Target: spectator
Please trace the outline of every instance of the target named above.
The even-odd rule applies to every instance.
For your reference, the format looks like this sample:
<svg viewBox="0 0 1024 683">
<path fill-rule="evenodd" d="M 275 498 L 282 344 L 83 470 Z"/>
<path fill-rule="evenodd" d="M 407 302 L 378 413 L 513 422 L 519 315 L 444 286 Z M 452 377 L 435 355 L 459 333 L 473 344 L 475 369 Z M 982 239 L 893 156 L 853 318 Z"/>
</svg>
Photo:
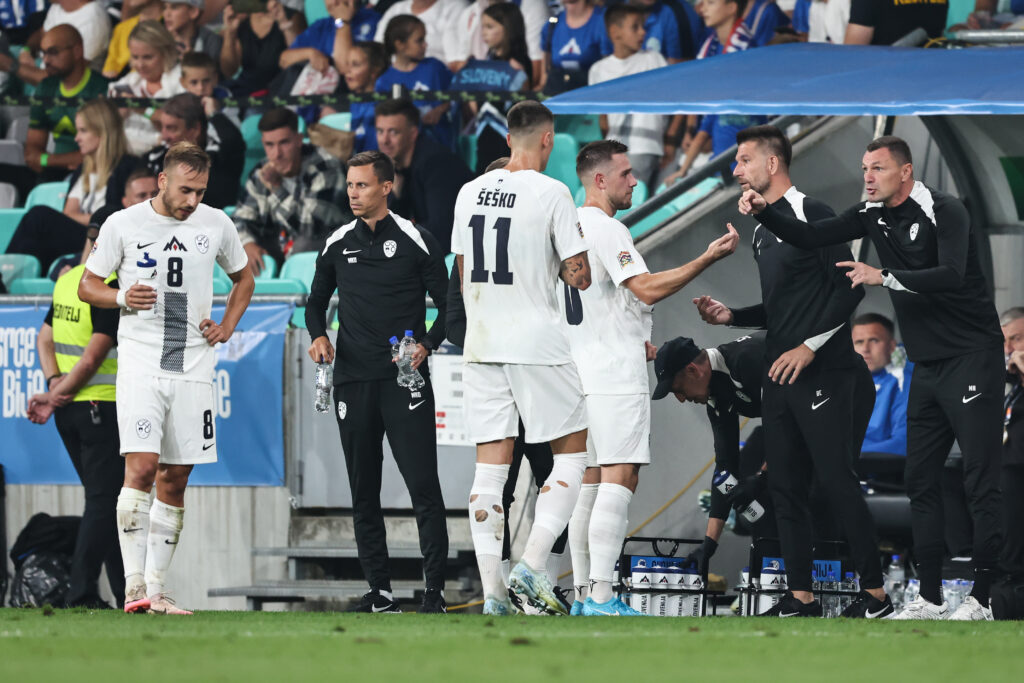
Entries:
<svg viewBox="0 0 1024 683">
<path fill-rule="evenodd" d="M 613 49 L 603 22 L 604 7 L 594 5 L 593 0 L 563 0 L 564 9 L 557 17 L 556 21 L 545 26 L 542 35 L 542 43 L 545 55 L 545 71 L 542 89 L 545 94 L 552 95 L 585 86 L 587 82 L 589 68 L 601 58 L 612 53 Z"/>
<path fill-rule="evenodd" d="M 620 4 L 608 8 L 604 15 L 608 35 L 613 45 L 613 54 L 595 63 L 589 70 L 589 84 L 594 84 L 667 66 L 667 62 L 660 52 L 643 49 L 645 43 L 644 10 L 634 5 Z M 663 154 L 672 154 L 676 149 L 667 150 L 663 142 L 667 121 L 665 116 L 645 114 L 609 114 L 600 116 L 601 129 L 606 138 L 618 140 L 629 147 L 628 157 L 633 169 L 633 175 L 651 188 L 660 169 Z"/>
<path fill-rule="evenodd" d="M 175 40 L 180 57 L 189 52 L 203 52 L 214 59 L 219 59 L 223 42 L 221 36 L 201 24 L 200 20 L 204 7 L 204 0 L 163 0 L 163 23 Z"/>
<path fill-rule="evenodd" d="M 1018 584 L 1024 579 L 1024 527 L 1020 524 L 1024 516 L 1024 400 L 1024 382 L 1024 307 L 1013 307 L 1003 313 L 1000 322 L 1004 338 L 1004 354 L 1007 360 L 1007 391 L 1004 401 L 1005 418 L 1004 423 L 1001 480 L 1003 508 L 1004 543 L 1002 558 L 1003 569 L 1009 574 L 1012 581 Z M 1002 617 L 997 610 L 996 617 Z"/>
<path fill-rule="evenodd" d="M 161 23 L 151 20 L 139 22 L 129 37 L 130 62 L 132 69 L 128 74 L 110 85 L 109 95 L 113 97 L 168 98 L 183 92 L 177 47 L 173 37 Z M 150 106 L 143 111 L 132 111 L 125 117 L 125 133 L 131 152 L 141 156 L 159 142 L 159 116 Z"/>
<path fill-rule="evenodd" d="M 181 84 L 185 91 L 201 98 L 204 110 L 208 118 L 214 117 L 222 107 L 218 99 L 229 94 L 217 85 L 219 72 L 216 61 L 207 54 L 199 52 L 188 52 L 181 59 Z"/>
<path fill-rule="evenodd" d="M 298 130 L 298 116 L 287 108 L 276 108 L 265 113 L 260 120 L 259 127 L 267 159 L 253 170 L 239 195 L 233 219 L 254 273 L 259 274 L 263 268 L 262 256 L 268 253 L 280 264 L 289 253 L 322 249 L 330 232 L 350 219 L 345 182 L 345 169 L 342 162 L 312 146 L 304 146 Z"/>
<path fill-rule="evenodd" d="M 711 33 L 698 51 L 697 60 L 749 49 L 753 37 L 746 25 L 740 21 L 748 0 L 703 0 L 700 8 L 705 22 Z M 685 176 L 709 140 L 712 144 L 712 156 L 716 156 L 734 145 L 737 131 L 766 122 L 765 117 L 738 115 L 706 115 L 686 149 L 686 153 L 678 171 L 667 177 L 665 183 L 670 184 Z"/>
<path fill-rule="evenodd" d="M 46 17 L 48 3 L 44 0 L 8 0 L 6 11 L 0 13 L 0 28 L 11 44 L 38 47 L 42 27 Z"/>
<path fill-rule="evenodd" d="M 892 353 L 896 350 L 895 329 L 893 322 L 887 317 L 874 313 L 867 313 L 855 317 L 852 322 L 852 336 L 854 348 L 864 359 L 873 377 L 876 393 L 874 407 L 861 450 L 865 452 L 890 453 L 906 457 L 907 441 L 907 400 L 909 393 L 909 382 L 912 366 L 904 368 L 890 368 Z"/>
<path fill-rule="evenodd" d="M 760 47 L 770 44 L 775 36 L 776 29 L 780 27 L 786 27 L 790 26 L 790 20 L 774 0 L 749 0 L 744 17 L 744 23 L 751 33 L 751 47 Z"/>
<path fill-rule="evenodd" d="M 347 66 L 344 72 L 346 85 L 351 93 L 360 94 L 373 93 L 377 79 L 381 76 L 388 67 L 387 54 L 382 45 L 374 42 L 356 42 L 349 51 Z M 351 119 L 350 130 L 355 134 L 354 153 L 377 149 L 374 108 L 375 102 L 352 102 L 350 106 Z"/>
<path fill-rule="evenodd" d="M 44 65 L 43 69 L 37 66 L 30 53 L 22 53 L 17 59 L 7 54 L 6 44 L 0 52 L 0 71 L 5 71 L 11 77 L 33 86 L 38 86 L 49 74 L 45 67 L 48 56 L 51 61 L 66 62 L 72 50 L 71 43 L 76 40 L 80 47 L 82 43 L 81 36 L 77 34 L 77 30 L 69 24 L 56 26 L 45 33 L 48 34 L 62 26 L 74 30 L 74 34 L 65 31 L 54 35 L 47 46 L 43 45 L 41 39 L 39 46 Z M 59 59 L 63 54 L 66 59 Z"/>
<path fill-rule="evenodd" d="M 139 164 L 139 159 L 129 156 L 120 116 L 115 105 L 108 99 L 96 98 L 83 105 L 75 116 L 76 141 L 83 157 L 82 165 L 70 176 L 70 188 L 62 213 L 45 206 L 34 206 L 23 216 L 7 248 L 7 253 L 28 254 L 38 258 L 44 273 L 54 260 L 67 253 L 80 251 L 84 242 L 90 214 L 107 204 L 121 204 L 127 178 Z"/>
<path fill-rule="evenodd" d="M 455 201 L 462 186 L 472 178 L 471 172 L 459 157 L 419 131 L 419 110 L 407 100 L 390 100 L 378 104 L 376 110 L 376 130 L 379 149 L 393 159 L 396 169 L 396 177 L 390 206 L 398 214 L 407 217 L 433 234 L 445 252 L 450 250 Z"/>
<path fill-rule="evenodd" d="M 806 32 L 808 36 L 808 42 L 830 42 L 834 44 L 843 44 L 850 15 L 850 0 L 800 0 L 797 4 L 793 17 L 793 25 L 796 30 Z M 798 13 L 806 12 L 805 25 L 798 25 Z"/>
<path fill-rule="evenodd" d="M 279 63 L 280 56 L 299 35 L 304 25 L 301 14 L 286 8 L 277 0 L 268 0 L 267 11 L 241 15 L 229 5 L 224 9 L 223 45 L 220 56 L 220 71 L 229 78 L 241 68 L 241 73 L 229 83 L 229 89 L 237 96 L 245 96 L 265 89 L 280 70 Z"/>
<path fill-rule="evenodd" d="M 487 60 L 490 49 L 482 37 L 481 24 L 484 9 L 503 0 L 477 0 L 465 8 L 459 15 L 458 20 L 447 28 L 448 33 L 445 39 L 445 60 L 452 71 L 457 72 L 464 66 L 468 59 Z M 523 18 L 525 39 L 531 65 L 529 69 L 532 83 L 541 82 L 544 54 L 541 45 L 541 34 L 549 19 L 549 9 L 546 0 L 519 0 L 513 4 L 518 6 Z"/>
<path fill-rule="evenodd" d="M 645 33 L 644 50 L 661 53 L 670 64 L 693 59 L 706 34 L 705 26 L 696 10 L 688 0 L 632 0 L 634 5 L 644 10 L 645 16 L 643 26 Z"/>
<path fill-rule="evenodd" d="M 948 9 L 948 0 L 936 0 L 926 3 L 907 3 L 900 0 L 851 0 L 849 22 L 843 44 L 866 45 L 890 45 L 919 27 L 924 29 L 930 38 L 942 37 L 945 28 Z"/>
<path fill-rule="evenodd" d="M 443 62 L 438 59 L 426 56 L 426 26 L 420 19 L 412 15 L 397 15 L 392 18 L 384 34 L 384 45 L 392 64 L 376 82 L 376 92 L 391 93 L 393 85 L 400 85 L 410 91 L 421 90 L 443 91 L 449 88 L 453 76 Z M 424 131 L 450 150 L 455 148 L 456 125 L 452 103 L 427 100 L 417 104 Z"/>
<path fill-rule="evenodd" d="M 156 174 L 164 169 L 164 156 L 172 145 L 182 141 L 192 142 L 205 149 L 210 159 L 210 170 L 207 188 L 202 200 L 207 205 L 220 209 L 235 203 L 238 195 L 240 178 L 245 158 L 245 143 L 238 128 L 223 114 L 218 113 L 207 119 L 201 98 L 191 93 L 184 93 L 171 98 L 162 106 L 160 119 L 162 144 L 151 150 L 146 157 L 146 165 Z"/>
<path fill-rule="evenodd" d="M 89 67 L 84 57 L 81 38 L 75 28 L 69 25 L 60 25 L 46 32 L 41 41 L 46 78 L 41 79 L 35 94 L 46 104 L 34 104 L 30 110 L 29 129 L 25 144 L 25 165 L 0 164 L 0 181 L 15 185 L 23 202 L 32 187 L 39 182 L 54 182 L 62 180 L 82 163 L 82 156 L 75 142 L 75 107 L 69 102 L 54 103 L 49 99 L 58 96 L 91 98 L 107 92 L 107 81 Z M 55 151 L 51 154 L 46 153 L 48 141 L 52 135 Z"/>
<path fill-rule="evenodd" d="M 325 5 L 329 16 L 316 21 L 294 40 L 289 48 L 282 53 L 279 64 L 282 70 L 296 63 L 307 62 L 315 69 L 322 72 L 331 64 L 343 75 L 346 71 L 348 60 L 347 54 L 354 41 L 372 40 L 380 16 L 376 12 L 366 7 L 358 7 L 356 0 L 326 0 Z"/>
<path fill-rule="evenodd" d="M 123 20 L 114 26 L 111 36 L 106 58 L 102 73 L 107 79 L 116 79 L 122 76 L 130 61 L 130 54 L 128 44 L 129 36 L 140 21 L 161 19 L 163 8 L 163 0 L 144 0 L 145 4 L 138 8 L 138 12 L 127 19 L 122 11 Z"/>
<path fill-rule="evenodd" d="M 397 0 L 385 11 L 376 29 L 374 41 L 385 43 L 385 31 L 392 20 L 399 15 L 412 15 L 420 19 L 426 28 L 425 33 L 427 42 L 425 56 L 443 61 L 445 57 L 445 41 L 447 28 L 457 24 L 461 12 L 469 4 L 464 0 Z"/>
<path fill-rule="evenodd" d="M 85 59 L 98 70 L 102 65 L 111 31 L 110 18 L 103 3 L 96 0 L 53 0 L 43 25 L 44 30 L 47 31 L 61 24 L 70 24 L 77 29 L 82 38 Z"/>
</svg>

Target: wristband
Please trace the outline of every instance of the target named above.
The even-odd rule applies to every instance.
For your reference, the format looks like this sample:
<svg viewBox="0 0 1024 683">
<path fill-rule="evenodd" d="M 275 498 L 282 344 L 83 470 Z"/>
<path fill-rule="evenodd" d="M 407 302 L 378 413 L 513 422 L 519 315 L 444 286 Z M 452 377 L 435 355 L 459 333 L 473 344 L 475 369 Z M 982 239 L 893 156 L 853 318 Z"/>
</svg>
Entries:
<svg viewBox="0 0 1024 683">
<path fill-rule="evenodd" d="M 119 307 L 129 310 L 126 301 L 126 290 L 118 290 L 116 297 L 116 301 Z"/>
<path fill-rule="evenodd" d="M 339 18 L 335 18 L 334 20 L 334 24 L 337 30 L 345 26 L 345 22 L 343 19 Z"/>
<path fill-rule="evenodd" d="M 48 166 L 48 162 L 49 154 L 47 153 L 42 153 L 40 156 L 40 166 L 42 167 L 46 167 Z"/>
<path fill-rule="evenodd" d="M 51 381 L 52 383 L 52 380 L 63 376 L 63 373 L 57 373 L 53 375 L 52 375 L 46 379 L 46 384 L 48 388 Z"/>
<path fill-rule="evenodd" d="M 156 110 L 154 107 L 149 107 L 143 112 L 143 116 L 148 119 L 151 119 Z"/>
</svg>

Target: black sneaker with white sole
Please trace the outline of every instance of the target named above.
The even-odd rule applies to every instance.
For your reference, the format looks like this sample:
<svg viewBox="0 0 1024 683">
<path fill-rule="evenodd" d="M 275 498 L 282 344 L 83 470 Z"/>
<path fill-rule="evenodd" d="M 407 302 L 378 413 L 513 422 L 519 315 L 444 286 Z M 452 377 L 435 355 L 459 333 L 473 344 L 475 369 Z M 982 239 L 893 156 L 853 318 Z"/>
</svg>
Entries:
<svg viewBox="0 0 1024 683">
<path fill-rule="evenodd" d="M 822 617 L 822 607 L 819 601 L 814 600 L 810 603 L 804 603 L 794 597 L 791 593 L 787 593 L 777 604 L 757 616 L 766 617 Z"/>
<path fill-rule="evenodd" d="M 895 612 L 894 607 L 888 595 L 886 595 L 884 600 L 879 600 L 866 591 L 861 590 L 851 604 L 844 609 L 841 616 L 849 618 L 864 618 L 871 619 L 886 618 Z"/>
<path fill-rule="evenodd" d="M 443 614 L 447 612 L 445 600 L 440 590 L 436 589 L 427 589 L 424 594 L 419 611 L 419 613 L 436 613 Z"/>
<path fill-rule="evenodd" d="M 402 613 L 398 602 L 381 594 L 379 590 L 375 589 L 363 595 L 358 605 L 350 611 L 352 612 L 367 613 Z"/>
<path fill-rule="evenodd" d="M 557 585 L 553 587 L 553 591 L 556 597 L 563 605 L 567 614 L 571 611 L 572 605 L 572 600 L 570 600 L 570 591 L 566 591 Z M 574 588 L 569 590 L 574 591 Z"/>
</svg>

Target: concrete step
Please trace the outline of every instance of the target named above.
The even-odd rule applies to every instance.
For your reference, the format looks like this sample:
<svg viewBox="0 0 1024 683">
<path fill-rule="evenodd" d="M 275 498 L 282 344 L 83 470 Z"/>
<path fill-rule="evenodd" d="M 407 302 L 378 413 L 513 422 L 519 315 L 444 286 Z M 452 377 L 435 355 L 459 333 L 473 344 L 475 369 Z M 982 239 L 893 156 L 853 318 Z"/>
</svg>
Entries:
<svg viewBox="0 0 1024 683">
<path fill-rule="evenodd" d="M 361 597 L 368 589 L 364 580 L 340 580 L 338 581 L 268 581 L 245 586 L 208 589 L 208 597 L 245 597 L 250 610 L 260 610 L 266 602 L 291 603 L 309 601 L 342 601 Z M 392 581 L 392 591 L 396 599 L 412 600 L 416 593 L 423 591 L 423 583 L 419 581 Z M 445 588 L 454 592 L 469 590 L 471 586 L 467 580 L 449 581 Z"/>
<path fill-rule="evenodd" d="M 358 558 L 358 549 L 353 545 L 342 545 L 331 547 L 311 546 L 254 548 L 251 553 L 255 556 L 262 556 L 283 557 L 291 559 L 335 559 Z M 423 556 L 418 545 L 414 546 L 388 543 L 388 557 L 399 559 L 416 559 Z M 456 559 L 461 549 L 449 546 L 448 559 Z M 471 549 L 461 552 L 473 552 Z"/>
<path fill-rule="evenodd" d="M 354 528 L 351 511 L 322 516 L 296 514 L 291 518 L 288 545 L 294 547 L 308 547 L 335 548 L 354 547 Z M 415 517 L 411 515 L 386 514 L 384 519 L 389 548 L 418 547 L 418 532 Z M 467 518 L 463 513 L 448 516 L 447 525 L 450 552 L 473 551 L 473 545 Z"/>
</svg>

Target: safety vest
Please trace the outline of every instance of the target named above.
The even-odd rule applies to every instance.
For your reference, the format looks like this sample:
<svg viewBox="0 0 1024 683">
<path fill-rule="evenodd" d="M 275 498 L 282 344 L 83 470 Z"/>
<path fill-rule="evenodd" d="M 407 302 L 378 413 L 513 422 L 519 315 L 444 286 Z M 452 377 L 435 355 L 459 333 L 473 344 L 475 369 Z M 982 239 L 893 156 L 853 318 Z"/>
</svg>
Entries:
<svg viewBox="0 0 1024 683">
<path fill-rule="evenodd" d="M 69 373 L 76 363 L 80 361 L 93 333 L 90 305 L 80 300 L 78 296 L 78 288 L 85 269 L 84 265 L 79 265 L 58 279 L 53 292 L 53 314 L 52 325 L 56 359 L 59 371 L 63 374 Z M 112 347 L 95 374 L 76 395 L 73 401 L 114 401 L 117 366 L 117 349 Z M 112 274 L 106 281 L 112 280 L 116 275 Z"/>
</svg>

